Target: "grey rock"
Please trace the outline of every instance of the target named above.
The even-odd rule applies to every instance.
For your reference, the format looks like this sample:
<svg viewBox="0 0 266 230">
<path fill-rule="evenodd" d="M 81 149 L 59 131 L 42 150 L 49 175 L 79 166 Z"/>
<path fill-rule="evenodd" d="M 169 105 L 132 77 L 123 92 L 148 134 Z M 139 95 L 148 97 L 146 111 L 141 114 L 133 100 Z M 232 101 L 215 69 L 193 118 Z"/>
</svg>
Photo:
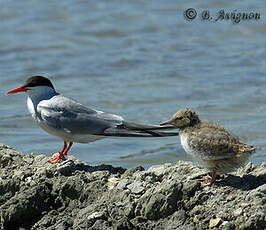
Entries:
<svg viewBox="0 0 266 230">
<path fill-rule="evenodd" d="M 22 154 L 5 145 L 0 144 L 0 229 L 39 229 L 43 230 L 62 229 L 143 229 L 162 230 L 183 229 L 187 230 L 202 229 L 264 229 L 266 224 L 265 214 L 266 210 L 266 163 L 259 166 L 250 163 L 236 172 L 217 180 L 213 187 L 201 189 L 202 176 L 207 174 L 205 170 L 196 166 L 189 162 L 178 162 L 174 164 L 166 164 L 154 166 L 145 171 L 141 166 L 126 170 L 120 167 L 116 168 L 109 165 L 90 166 L 78 160 L 71 156 L 57 164 L 50 164 L 46 155 Z"/>
<path fill-rule="evenodd" d="M 104 219 L 105 217 L 105 213 L 103 212 L 95 212 L 91 214 L 87 217 L 87 218 L 89 222 L 94 222 L 99 219 Z"/>
<path fill-rule="evenodd" d="M 127 187 L 132 193 L 137 194 L 141 193 L 144 191 L 145 187 L 142 185 L 144 184 L 139 181 L 134 181 L 134 182 L 128 185 Z"/>
<path fill-rule="evenodd" d="M 130 179 L 123 179 L 119 181 L 116 187 L 118 189 L 122 190 L 126 188 L 129 183 L 130 185 Z"/>
<path fill-rule="evenodd" d="M 57 168 L 58 172 L 62 173 L 60 174 L 65 174 L 69 173 L 74 166 L 74 162 L 71 160 L 66 160 L 57 164 Z"/>
<path fill-rule="evenodd" d="M 239 208 L 235 210 L 234 213 L 235 216 L 239 216 L 242 215 L 243 211 L 243 209 L 241 208 Z"/>
</svg>

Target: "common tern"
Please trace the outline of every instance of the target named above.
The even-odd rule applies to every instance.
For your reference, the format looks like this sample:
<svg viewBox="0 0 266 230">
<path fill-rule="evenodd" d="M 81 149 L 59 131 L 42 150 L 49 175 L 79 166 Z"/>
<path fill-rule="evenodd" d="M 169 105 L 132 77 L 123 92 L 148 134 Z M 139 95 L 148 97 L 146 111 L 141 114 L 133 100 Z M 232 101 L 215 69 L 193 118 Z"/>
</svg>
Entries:
<svg viewBox="0 0 266 230">
<path fill-rule="evenodd" d="M 249 145 L 240 140 L 239 138 L 234 136 L 223 127 L 208 121 L 201 121 L 195 112 L 190 109 L 182 109 L 175 113 L 170 120 L 164 122 L 160 125 L 174 125 L 180 129 L 180 136 L 181 144 L 186 152 L 194 157 L 208 169 L 212 172 L 212 176 L 203 177 L 208 183 L 202 185 L 202 187 L 211 186 L 215 181 L 217 173 L 227 173 L 232 171 L 243 165 L 247 160 L 251 154 L 260 148 Z"/>
<path fill-rule="evenodd" d="M 125 121 L 121 116 L 116 115 L 88 108 L 77 102 L 58 93 L 49 79 L 42 76 L 34 76 L 27 79 L 26 83 L 22 86 L 8 92 L 7 95 L 21 92 L 25 92 L 28 96 L 27 101 L 27 106 L 29 111 L 33 118 L 43 130 L 55 136 L 62 138 L 64 142 L 64 146 L 62 150 L 50 160 L 51 163 L 55 163 L 62 157 L 66 155 L 72 146 L 73 142 L 84 143 L 92 142 L 109 136 L 126 137 L 154 137 L 175 136 L 179 134 L 176 132 L 162 132 L 157 130 L 176 128 L 177 127 L 171 126 L 164 127 L 157 125 L 143 125 Z"/>
</svg>

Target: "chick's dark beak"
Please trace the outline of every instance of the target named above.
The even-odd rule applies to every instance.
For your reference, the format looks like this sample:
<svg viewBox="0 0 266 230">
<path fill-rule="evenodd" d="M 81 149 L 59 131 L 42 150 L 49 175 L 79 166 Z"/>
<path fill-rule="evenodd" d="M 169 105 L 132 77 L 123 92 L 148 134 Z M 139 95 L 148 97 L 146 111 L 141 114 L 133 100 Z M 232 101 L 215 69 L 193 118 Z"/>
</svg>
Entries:
<svg viewBox="0 0 266 230">
<path fill-rule="evenodd" d="M 162 126 L 167 125 L 173 125 L 173 121 L 171 120 L 167 120 L 169 121 L 165 121 L 159 124 Z"/>
</svg>

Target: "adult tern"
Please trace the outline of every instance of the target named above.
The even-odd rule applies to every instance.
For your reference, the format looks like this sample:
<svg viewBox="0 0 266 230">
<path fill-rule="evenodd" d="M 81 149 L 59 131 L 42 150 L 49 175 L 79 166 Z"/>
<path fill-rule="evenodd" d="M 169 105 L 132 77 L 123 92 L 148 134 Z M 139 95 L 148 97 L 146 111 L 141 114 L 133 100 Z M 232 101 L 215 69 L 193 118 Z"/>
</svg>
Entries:
<svg viewBox="0 0 266 230">
<path fill-rule="evenodd" d="M 159 130 L 175 128 L 174 126 L 169 126 L 165 127 L 153 125 L 143 125 L 125 121 L 121 116 L 116 115 L 88 108 L 74 100 L 66 97 L 58 93 L 49 79 L 42 76 L 34 76 L 27 79 L 26 83 L 22 86 L 8 92 L 7 94 L 12 94 L 21 92 L 25 92 L 28 96 L 27 101 L 27 106 L 30 113 L 39 126 L 47 132 L 55 136 L 62 138 L 64 142 L 64 146 L 62 150 L 50 160 L 51 164 L 57 162 L 61 157 L 66 155 L 72 146 L 73 142 L 84 143 L 92 142 L 109 136 L 126 137 L 155 137 L 174 136 L 179 134 L 176 132 L 163 132 Z"/>
</svg>

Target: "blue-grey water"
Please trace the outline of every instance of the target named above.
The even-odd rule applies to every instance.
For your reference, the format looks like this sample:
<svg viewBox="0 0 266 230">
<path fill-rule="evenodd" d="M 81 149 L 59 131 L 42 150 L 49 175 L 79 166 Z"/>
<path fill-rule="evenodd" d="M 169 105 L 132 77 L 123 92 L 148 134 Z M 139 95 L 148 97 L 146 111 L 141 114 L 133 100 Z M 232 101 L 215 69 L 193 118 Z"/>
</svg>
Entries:
<svg viewBox="0 0 266 230">
<path fill-rule="evenodd" d="M 156 1 L 139 0 L 135 1 L 114 0 L 96 1 L 8 1 L 0 1 L 0 98 L 1 107 L 0 120 L 0 141 L 11 146 L 24 153 L 35 152 L 49 155 L 61 149 L 64 144 L 61 140 L 46 133 L 34 124 L 26 108 L 26 94 L 19 94 L 6 96 L 6 92 L 23 84 L 27 78 L 33 75 L 43 75 L 49 77 L 58 91 L 69 97 L 73 98 L 90 107 L 121 115 L 134 122 L 157 124 L 167 119 L 180 108 L 189 107 L 195 109 L 201 118 L 217 122 L 233 132 L 249 144 L 261 146 L 261 150 L 257 152 L 250 158 L 251 162 L 258 164 L 266 160 L 266 44 L 265 5 L 263 1 L 196 1 L 176 1 L 172 0 Z M 140 165 L 147 167 L 154 164 L 192 159 L 185 154 L 177 137 L 155 139 L 105 139 L 89 144 L 74 144 L 69 154 L 91 164 L 106 163 L 126 167 Z M 260 12 L 260 19 L 241 21 L 235 24 L 230 20 L 204 21 L 199 18 L 202 10 L 209 10 L 213 17 L 223 8 L 227 12 Z M 191 21 L 184 20 L 183 11 L 189 8 L 195 8 L 198 12 L 197 18 Z"/>
</svg>

